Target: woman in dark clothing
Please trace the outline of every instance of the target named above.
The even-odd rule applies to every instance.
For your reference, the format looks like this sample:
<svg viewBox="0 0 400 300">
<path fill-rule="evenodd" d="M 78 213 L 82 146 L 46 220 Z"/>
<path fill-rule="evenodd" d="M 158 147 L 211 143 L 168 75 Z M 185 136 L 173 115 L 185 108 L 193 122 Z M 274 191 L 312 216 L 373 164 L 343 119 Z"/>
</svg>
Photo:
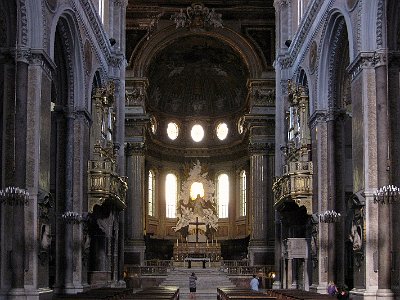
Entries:
<svg viewBox="0 0 400 300">
<path fill-rule="evenodd" d="M 189 278 L 189 285 L 190 295 L 190 299 L 196 299 L 196 294 L 195 296 L 196 288 L 196 283 L 197 277 L 194 272 L 193 272 Z"/>
</svg>

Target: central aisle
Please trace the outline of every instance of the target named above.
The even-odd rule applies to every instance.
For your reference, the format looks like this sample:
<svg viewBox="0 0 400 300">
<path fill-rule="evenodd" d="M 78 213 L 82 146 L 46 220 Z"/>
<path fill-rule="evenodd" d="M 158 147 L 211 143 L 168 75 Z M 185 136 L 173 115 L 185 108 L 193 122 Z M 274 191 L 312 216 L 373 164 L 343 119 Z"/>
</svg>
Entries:
<svg viewBox="0 0 400 300">
<path fill-rule="evenodd" d="M 226 274 L 217 268 L 210 268 L 205 268 L 207 269 L 199 268 L 177 268 L 170 270 L 166 279 L 159 286 L 179 286 L 180 290 L 180 300 L 184 300 L 189 299 L 189 277 L 192 272 L 196 273 L 197 279 L 197 285 L 196 300 L 207 300 L 216 299 L 217 295 L 217 287 L 235 287 L 235 285 L 231 282 Z"/>
</svg>

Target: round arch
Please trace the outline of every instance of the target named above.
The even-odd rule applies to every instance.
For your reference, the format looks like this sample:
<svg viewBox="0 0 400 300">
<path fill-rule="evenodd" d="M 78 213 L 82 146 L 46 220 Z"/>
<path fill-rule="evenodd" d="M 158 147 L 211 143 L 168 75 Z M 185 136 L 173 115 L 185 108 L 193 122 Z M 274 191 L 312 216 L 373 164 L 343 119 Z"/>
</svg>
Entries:
<svg viewBox="0 0 400 300">
<path fill-rule="evenodd" d="M 327 109 L 333 106 L 334 102 L 334 81 L 336 74 L 337 57 L 343 43 L 348 43 L 349 55 L 349 59 L 351 62 L 354 55 L 353 48 L 350 46 L 353 45 L 352 40 L 351 30 L 348 30 L 349 27 L 344 15 L 337 11 L 333 11 L 327 24 L 327 29 L 321 41 L 322 48 L 320 52 L 319 69 L 317 87 L 318 93 L 316 96 L 317 99 L 322 99 L 322 102 L 313 103 L 313 110 L 318 109 Z"/>
<path fill-rule="evenodd" d="M 176 40 L 194 34 L 186 29 L 176 29 L 175 26 L 170 26 L 153 35 L 151 39 L 146 43 L 134 50 L 129 61 L 129 66 L 132 70 L 134 77 L 145 77 L 146 71 L 153 57 L 160 51 Z M 225 28 L 217 31 L 213 31 L 198 33 L 198 34 L 215 38 L 230 46 L 233 50 L 237 52 L 243 60 L 249 71 L 250 78 L 260 78 L 264 70 L 262 69 L 263 63 L 261 59 L 257 55 L 256 49 L 245 39 L 234 31 Z"/>
<path fill-rule="evenodd" d="M 55 61 L 55 47 L 57 28 L 59 28 L 62 39 L 61 41 L 64 49 L 68 77 L 67 81 L 68 95 L 68 105 L 72 105 L 75 107 L 85 107 L 85 97 L 88 97 L 85 93 L 85 84 L 83 59 L 83 49 L 81 37 L 78 29 L 79 27 L 73 11 L 68 8 L 59 12 L 58 18 L 54 18 L 54 21 L 51 27 L 50 50 L 50 57 Z"/>
</svg>

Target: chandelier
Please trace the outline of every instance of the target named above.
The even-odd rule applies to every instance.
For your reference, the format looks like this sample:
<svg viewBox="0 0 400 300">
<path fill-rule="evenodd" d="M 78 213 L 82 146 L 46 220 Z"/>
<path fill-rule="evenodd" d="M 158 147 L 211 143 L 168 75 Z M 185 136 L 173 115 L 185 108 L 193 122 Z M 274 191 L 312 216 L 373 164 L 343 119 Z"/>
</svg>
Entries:
<svg viewBox="0 0 400 300">
<path fill-rule="evenodd" d="M 29 193 L 24 189 L 18 188 L 20 187 L 9 186 L 4 189 L 0 190 L 0 202 L 1 204 L 5 204 L 11 206 L 23 206 L 28 204 L 29 197 Z"/>
<path fill-rule="evenodd" d="M 335 223 L 339 221 L 341 217 L 341 214 L 336 212 L 337 211 L 330 210 L 332 211 L 325 211 L 324 213 L 320 214 L 319 215 L 319 222 L 322 223 Z"/>
<path fill-rule="evenodd" d="M 211 11 L 201 3 L 193 3 L 191 6 L 187 7 L 185 13 L 183 9 L 176 13 L 171 16 L 171 20 L 173 20 L 176 25 L 176 28 L 182 27 L 182 28 L 186 27 L 192 30 L 197 30 L 208 29 L 212 27 L 216 28 L 223 27 L 222 22 L 222 15 L 215 12 L 214 8 Z"/>
<path fill-rule="evenodd" d="M 385 204 L 389 204 L 399 202 L 400 198 L 400 189 L 397 187 L 393 185 L 388 185 L 380 188 L 376 190 L 373 194 L 374 199 L 374 203 Z"/>
</svg>

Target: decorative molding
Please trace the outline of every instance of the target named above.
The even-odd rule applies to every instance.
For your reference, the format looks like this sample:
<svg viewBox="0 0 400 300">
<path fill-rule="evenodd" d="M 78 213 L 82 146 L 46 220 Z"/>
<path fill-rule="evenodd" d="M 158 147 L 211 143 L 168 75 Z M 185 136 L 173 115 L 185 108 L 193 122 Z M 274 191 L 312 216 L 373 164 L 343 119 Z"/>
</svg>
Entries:
<svg viewBox="0 0 400 300">
<path fill-rule="evenodd" d="M 309 119 L 309 123 L 311 128 L 315 128 L 320 123 L 324 123 L 327 121 L 328 117 L 328 112 L 325 110 L 314 110 Z"/>
<path fill-rule="evenodd" d="M 65 83 L 69 89 L 68 94 L 68 105 L 73 105 L 75 97 L 74 92 L 74 78 L 72 54 L 72 49 L 70 45 L 71 42 L 68 37 L 68 28 L 65 27 L 65 22 L 61 22 L 59 23 L 60 29 L 60 34 L 62 35 L 62 39 L 64 42 L 63 46 L 65 55 L 66 65 L 68 78 L 68 82 Z"/>
<path fill-rule="evenodd" d="M 127 156 L 140 155 L 144 155 L 144 154 L 146 150 L 146 145 L 142 142 L 135 143 L 131 142 L 129 143 L 127 143 L 125 148 L 125 152 Z"/>
<path fill-rule="evenodd" d="M 222 28 L 222 15 L 215 12 L 215 9 L 210 10 L 201 3 L 192 3 L 192 5 L 186 8 L 185 13 L 182 8 L 176 13 L 171 16 L 171 20 L 173 20 L 176 25 L 176 28 L 189 28 L 190 30 L 195 32 L 205 30 L 209 30 L 213 28 Z"/>
<path fill-rule="evenodd" d="M 352 82 L 359 74 L 360 74 L 363 69 L 372 68 L 376 68 L 374 67 L 379 66 L 387 63 L 387 55 L 386 51 L 382 52 L 378 52 L 374 51 L 376 52 L 360 52 L 354 60 L 349 66 L 347 69 L 351 77 Z"/>
<path fill-rule="evenodd" d="M 51 59 L 45 51 L 41 49 L 31 49 L 31 60 L 30 62 L 37 65 L 40 65 L 49 78 L 53 78 L 53 74 L 56 67 L 55 63 Z"/>
<path fill-rule="evenodd" d="M 345 27 L 345 21 L 342 17 L 334 26 L 333 31 L 334 29 L 334 35 L 331 41 L 330 50 L 329 48 L 330 55 L 329 66 L 328 97 L 328 107 L 333 108 L 335 101 L 334 97 L 337 97 L 337 72 L 336 72 L 338 65 L 339 60 L 338 53 L 340 53 L 344 40 L 343 35 L 343 31 Z"/>
<path fill-rule="evenodd" d="M 269 144 L 267 142 L 250 142 L 248 145 L 248 150 L 250 155 L 257 155 L 259 154 L 266 155 L 268 151 L 269 150 L 274 148 Z"/>
<path fill-rule="evenodd" d="M 383 47 L 383 35 L 384 27 L 383 29 L 384 19 L 384 15 L 385 1 L 383 0 L 379 0 L 378 5 L 377 15 L 376 26 L 376 39 L 378 49 Z"/>
<path fill-rule="evenodd" d="M 21 31 L 19 34 L 17 31 L 17 37 L 20 33 L 21 38 L 20 45 L 23 46 L 27 46 L 28 42 L 28 26 L 27 15 L 26 0 L 20 0 L 19 3 L 19 8 L 18 10 L 20 14 L 20 27 Z"/>
<path fill-rule="evenodd" d="M 92 122 L 93 122 L 91 114 L 89 113 L 87 109 L 83 108 L 76 110 L 74 113 L 79 120 L 83 120 L 86 126 L 91 126 Z"/>
</svg>

